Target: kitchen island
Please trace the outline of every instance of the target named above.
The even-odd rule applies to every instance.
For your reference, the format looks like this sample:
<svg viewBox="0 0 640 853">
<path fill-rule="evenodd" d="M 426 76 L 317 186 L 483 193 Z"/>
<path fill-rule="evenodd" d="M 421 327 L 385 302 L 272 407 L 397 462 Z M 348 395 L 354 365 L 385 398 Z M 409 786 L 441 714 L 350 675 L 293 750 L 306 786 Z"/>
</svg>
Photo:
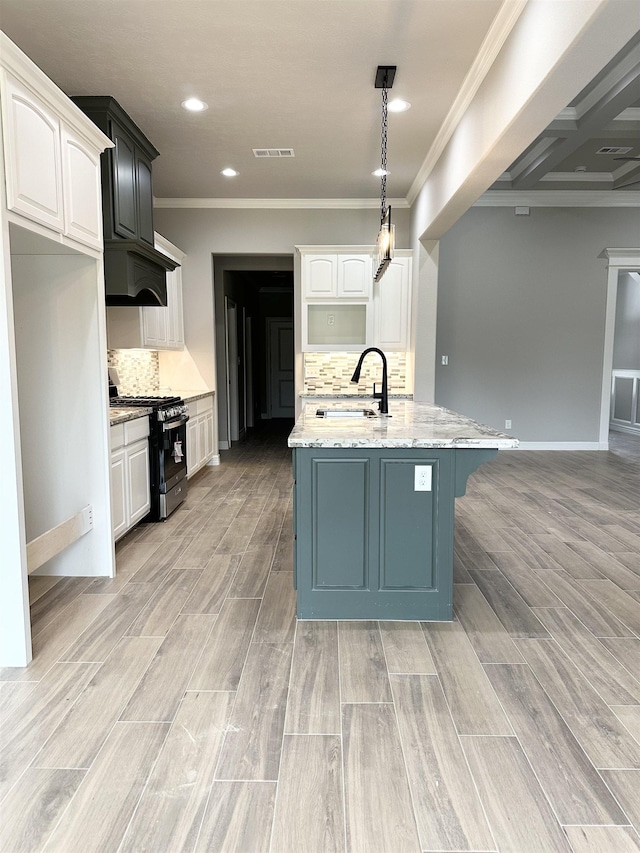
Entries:
<svg viewBox="0 0 640 853">
<path fill-rule="evenodd" d="M 517 440 L 459 414 L 431 404 L 400 400 L 389 401 L 389 416 L 381 416 L 374 405 L 332 400 L 308 402 L 287 441 L 293 450 L 294 490 L 294 581 L 297 591 L 297 615 L 302 619 L 452 620 L 454 507 L 455 498 L 464 495 L 468 477 L 481 464 L 495 457 L 499 449 L 517 447 Z M 341 409 L 371 408 L 374 417 L 338 413 Z M 325 410 L 326 417 L 317 417 L 317 410 Z"/>
</svg>

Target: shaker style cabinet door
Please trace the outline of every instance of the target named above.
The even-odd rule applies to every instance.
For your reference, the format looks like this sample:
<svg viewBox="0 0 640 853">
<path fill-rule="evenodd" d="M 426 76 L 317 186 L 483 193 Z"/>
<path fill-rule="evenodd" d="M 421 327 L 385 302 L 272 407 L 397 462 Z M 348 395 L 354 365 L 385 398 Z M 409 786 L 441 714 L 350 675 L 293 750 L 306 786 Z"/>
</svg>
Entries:
<svg viewBox="0 0 640 853">
<path fill-rule="evenodd" d="M 4 79 L 3 117 L 4 121 L 7 203 L 8 208 L 62 233 L 64 225 L 60 138 L 60 122 L 56 115 L 47 108 L 43 102 L 7 73 Z"/>
<path fill-rule="evenodd" d="M 61 133 L 62 147 L 62 159 L 64 195 L 64 208 L 65 234 L 93 248 L 102 249 L 102 224 L 100 174 L 100 154 L 92 149 L 63 124 Z"/>
<path fill-rule="evenodd" d="M 138 233 L 141 239 L 150 244 L 154 244 L 152 179 L 151 162 L 136 146 L 135 153 L 136 185 L 137 198 L 136 203 L 138 211 Z"/>
</svg>

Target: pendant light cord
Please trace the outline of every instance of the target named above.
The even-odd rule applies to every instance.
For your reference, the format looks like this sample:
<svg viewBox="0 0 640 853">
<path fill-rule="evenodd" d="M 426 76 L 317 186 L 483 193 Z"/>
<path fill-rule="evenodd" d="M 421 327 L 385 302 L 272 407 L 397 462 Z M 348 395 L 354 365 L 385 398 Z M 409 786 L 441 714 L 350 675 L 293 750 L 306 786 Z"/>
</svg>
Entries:
<svg viewBox="0 0 640 853">
<path fill-rule="evenodd" d="M 388 116 L 388 94 L 386 76 L 382 90 L 382 109 L 381 132 L 381 193 L 380 197 L 381 209 L 381 223 L 386 215 L 386 195 L 387 173 L 387 138 Z"/>
</svg>

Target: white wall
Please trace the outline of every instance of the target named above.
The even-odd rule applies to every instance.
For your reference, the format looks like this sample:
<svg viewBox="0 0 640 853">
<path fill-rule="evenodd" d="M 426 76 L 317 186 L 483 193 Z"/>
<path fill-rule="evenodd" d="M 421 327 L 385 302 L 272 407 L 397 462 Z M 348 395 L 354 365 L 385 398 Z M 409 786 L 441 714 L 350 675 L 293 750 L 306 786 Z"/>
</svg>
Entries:
<svg viewBox="0 0 640 853">
<path fill-rule="evenodd" d="M 436 363 L 436 402 L 503 430 L 505 419 L 512 419 L 512 433 L 525 442 L 598 442 L 603 359 L 607 276 L 606 261 L 597 256 L 607 246 L 636 244 L 640 233 L 640 211 L 634 209 L 532 208 L 530 216 L 515 216 L 512 208 L 475 208 L 467 212 L 440 241 Z M 425 360 L 416 362 L 416 387 L 433 366 Z M 449 357 L 449 366 L 439 364 L 442 354 Z"/>
</svg>

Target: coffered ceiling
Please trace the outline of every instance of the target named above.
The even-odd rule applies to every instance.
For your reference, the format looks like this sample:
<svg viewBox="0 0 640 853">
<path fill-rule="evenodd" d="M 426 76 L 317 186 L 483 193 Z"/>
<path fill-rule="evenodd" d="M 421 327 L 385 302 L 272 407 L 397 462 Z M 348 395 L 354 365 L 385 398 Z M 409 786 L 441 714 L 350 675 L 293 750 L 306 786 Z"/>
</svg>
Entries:
<svg viewBox="0 0 640 853">
<path fill-rule="evenodd" d="M 410 111 L 389 116 L 388 197 L 405 199 L 454 103 L 510 0 L 333 0 L 0 0 L 0 26 L 68 95 L 95 94 L 114 96 L 161 152 L 154 164 L 154 193 L 159 198 L 300 199 L 376 199 L 380 182 L 370 174 L 380 163 L 380 91 L 373 87 L 378 64 L 396 64 L 398 69 L 391 95 L 411 102 Z M 640 163 L 615 162 L 612 157 L 594 154 L 603 145 L 632 147 L 629 154 L 639 156 L 640 108 L 638 38 L 525 150 L 492 189 L 608 189 L 625 186 L 640 175 Z M 253 148 L 293 148 L 293 158 L 254 158 Z M 209 104 L 205 112 L 190 115 L 179 106 L 189 96 L 197 96 Z M 223 178 L 220 170 L 230 166 L 239 171 L 237 178 Z"/>
<path fill-rule="evenodd" d="M 491 189 L 499 190 L 640 190 L 640 35 L 636 35 L 626 46 L 511 165 Z"/>
</svg>

